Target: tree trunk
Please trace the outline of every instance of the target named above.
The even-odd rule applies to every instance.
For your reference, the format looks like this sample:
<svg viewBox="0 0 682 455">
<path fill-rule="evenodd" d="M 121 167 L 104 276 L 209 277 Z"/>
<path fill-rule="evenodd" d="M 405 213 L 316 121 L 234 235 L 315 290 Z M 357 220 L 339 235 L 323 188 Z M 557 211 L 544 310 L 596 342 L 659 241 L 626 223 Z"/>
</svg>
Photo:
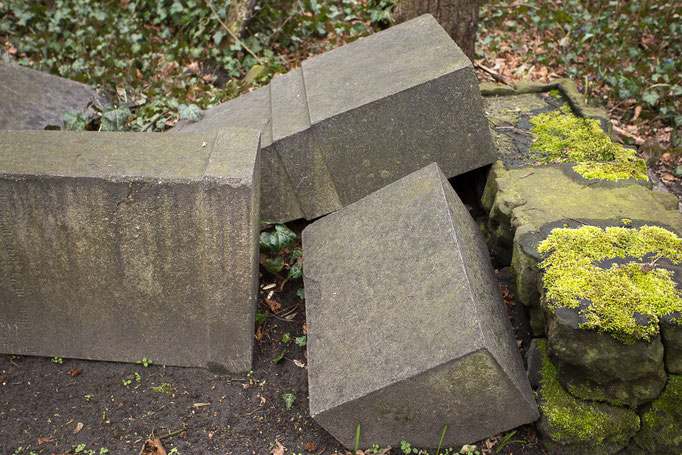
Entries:
<svg viewBox="0 0 682 455">
<path fill-rule="evenodd" d="M 476 36 L 479 7 L 479 0 L 397 0 L 393 9 L 393 17 L 396 22 L 400 23 L 426 13 L 431 13 L 440 24 L 459 46 L 473 63 L 474 57 L 474 45 Z"/>
</svg>

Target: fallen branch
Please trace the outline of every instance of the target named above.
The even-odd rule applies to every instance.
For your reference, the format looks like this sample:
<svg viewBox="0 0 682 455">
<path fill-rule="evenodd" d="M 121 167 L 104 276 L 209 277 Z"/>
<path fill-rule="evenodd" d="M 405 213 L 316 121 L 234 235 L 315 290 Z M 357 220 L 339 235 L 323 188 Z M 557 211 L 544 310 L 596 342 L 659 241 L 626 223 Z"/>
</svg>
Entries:
<svg viewBox="0 0 682 455">
<path fill-rule="evenodd" d="M 489 74 L 496 80 L 505 84 L 509 86 L 513 86 L 512 85 L 504 76 L 485 66 L 481 64 L 477 63 L 474 64 L 475 67 L 484 71 Z"/>
</svg>

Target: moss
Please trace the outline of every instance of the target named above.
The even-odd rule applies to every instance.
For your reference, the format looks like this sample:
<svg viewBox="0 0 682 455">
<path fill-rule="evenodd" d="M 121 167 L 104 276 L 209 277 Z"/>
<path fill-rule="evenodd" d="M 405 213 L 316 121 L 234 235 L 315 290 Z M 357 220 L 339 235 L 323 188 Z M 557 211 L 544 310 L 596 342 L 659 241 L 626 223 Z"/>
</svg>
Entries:
<svg viewBox="0 0 682 455">
<path fill-rule="evenodd" d="M 549 308 L 578 308 L 582 303 L 589 302 L 588 306 L 580 310 L 586 321 L 580 328 L 604 330 L 622 342 L 631 343 L 639 339 L 648 340 L 659 332 L 659 317 L 682 310 L 682 292 L 676 288 L 672 271 L 656 266 L 656 262 L 664 258 L 675 264 L 682 262 L 682 240 L 673 233 L 659 227 L 645 225 L 639 229 L 616 227 L 601 228 L 593 226 L 583 226 L 577 229 L 557 228 L 539 245 L 538 252 L 550 254 L 539 264 L 544 273 L 542 280 Z M 607 268 L 602 264 L 612 258 L 614 262 Z"/>
<path fill-rule="evenodd" d="M 567 387 L 569 392 L 575 397 L 579 397 L 585 400 L 606 402 L 615 406 L 624 406 L 627 404 L 621 400 L 614 399 L 603 392 L 605 391 L 590 387 L 587 384 L 573 385 L 572 384 Z"/>
<path fill-rule="evenodd" d="M 650 452 L 660 452 L 673 451 L 682 449 L 682 375 L 671 375 L 663 392 L 652 404 L 651 408 L 642 416 L 642 429 L 635 437 L 635 443 Z"/>
<path fill-rule="evenodd" d="M 543 415 L 547 421 L 549 434 L 552 439 L 563 444 L 572 443 L 590 443 L 596 446 L 606 442 L 610 444 L 626 444 L 633 433 L 639 429 L 640 420 L 636 413 L 627 409 L 614 407 L 604 404 L 578 400 L 563 389 L 556 377 L 556 369 L 548 358 L 546 351 L 546 340 L 540 340 L 537 344 L 542 356 L 541 383 L 542 400 L 540 406 Z"/>
<path fill-rule="evenodd" d="M 564 105 L 557 111 L 544 112 L 533 117 L 530 120 L 535 141 L 530 147 L 539 163 L 558 163 L 565 162 L 578 163 L 573 169 L 583 177 L 592 179 L 621 180 L 631 178 L 638 180 L 648 180 L 645 161 L 636 155 L 635 151 L 612 142 L 608 135 L 604 133 L 597 120 L 578 117 L 572 114 L 569 105 Z"/>
</svg>

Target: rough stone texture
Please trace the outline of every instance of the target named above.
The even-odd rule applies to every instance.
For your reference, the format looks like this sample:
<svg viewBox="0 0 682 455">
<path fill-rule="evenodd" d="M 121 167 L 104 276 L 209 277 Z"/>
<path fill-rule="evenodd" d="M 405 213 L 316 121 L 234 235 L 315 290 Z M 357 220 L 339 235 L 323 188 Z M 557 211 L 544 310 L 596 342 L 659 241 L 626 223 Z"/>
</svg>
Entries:
<svg viewBox="0 0 682 455">
<path fill-rule="evenodd" d="M 682 374 L 682 324 L 677 321 L 681 314 L 675 313 L 664 316 L 659 324 L 663 343 L 665 347 L 665 362 L 666 370 L 672 374 Z"/>
<path fill-rule="evenodd" d="M 646 403 L 656 398 L 664 388 L 666 381 L 666 374 L 663 361 L 664 350 L 660 335 L 655 336 L 648 342 L 641 340 L 633 344 L 624 344 L 607 333 L 578 328 L 579 315 L 576 309 L 561 308 L 553 312 L 547 311 L 547 335 L 549 355 L 557 371 L 557 378 L 563 387 L 576 397 L 587 400 L 605 401 L 619 406 L 626 405 L 633 407 Z"/>
<path fill-rule="evenodd" d="M 682 375 L 669 375 L 665 390 L 650 406 L 646 407 L 642 413 L 642 426 L 640 431 L 635 435 L 632 446 L 642 449 L 647 453 L 674 454 L 682 453 Z M 635 453 L 641 453 L 642 451 L 631 450 Z"/>
<path fill-rule="evenodd" d="M 530 384 L 533 389 L 537 389 L 539 387 L 541 379 L 542 359 L 543 354 L 538 345 L 540 342 L 546 343 L 546 339 L 542 338 L 533 338 L 526 353 L 526 369 Z"/>
<path fill-rule="evenodd" d="M 230 371 L 247 371 L 251 364 L 258 267 L 259 132 L 234 127 L 217 133 L 175 135 L 161 134 L 49 132 L 0 132 L 0 274 L 8 279 L 0 280 L 0 352 L 19 354 L 134 362 L 145 357 L 159 364 L 203 366 Z"/>
<path fill-rule="evenodd" d="M 541 387 L 537 390 L 541 416 L 536 426 L 544 446 L 550 455 L 615 454 L 628 445 L 631 438 L 640 428 L 640 420 L 634 410 L 597 402 L 580 400 L 568 393 L 557 381 L 554 367 L 547 357 L 545 342 L 540 340 L 537 345 L 543 366 L 540 375 Z"/>
<path fill-rule="evenodd" d="M 0 60 L 0 130 L 43 130 L 48 124 L 63 127 L 62 116 L 66 111 L 73 109 L 82 112 L 90 102 L 103 101 L 91 87 L 84 84 Z"/>
<path fill-rule="evenodd" d="M 209 110 L 199 123 L 178 125 L 176 131 L 208 131 L 227 124 L 263 128 L 263 199 L 261 205 L 263 219 L 286 221 L 304 216 L 311 219 L 339 209 L 432 162 L 437 162 L 449 178 L 491 163 L 495 160 L 494 148 L 473 68 L 466 57 L 431 15 L 425 15 L 418 18 L 304 61 L 301 69 L 275 79 L 270 86 L 245 96 Z"/>
<path fill-rule="evenodd" d="M 403 438 L 418 446 L 437 446 L 444 425 L 449 425 L 442 446 L 455 446 L 483 438 L 537 419 L 537 410 L 501 297 L 480 231 L 436 164 L 432 164 L 309 226 L 303 232 L 308 343 L 310 415 L 347 447 L 353 447 L 357 423 L 361 424 L 360 445 L 398 445 Z"/>
</svg>

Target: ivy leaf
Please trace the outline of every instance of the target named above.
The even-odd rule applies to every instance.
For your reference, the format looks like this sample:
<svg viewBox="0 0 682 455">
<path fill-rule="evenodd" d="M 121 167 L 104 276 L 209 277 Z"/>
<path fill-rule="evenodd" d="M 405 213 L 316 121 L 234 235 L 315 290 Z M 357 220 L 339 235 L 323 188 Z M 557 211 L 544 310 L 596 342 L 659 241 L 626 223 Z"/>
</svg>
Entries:
<svg viewBox="0 0 682 455">
<path fill-rule="evenodd" d="M 70 109 L 62 115 L 62 120 L 64 123 L 66 130 L 76 131 L 80 131 L 85 130 L 86 122 L 82 114 L 78 111 L 74 109 Z"/>
<path fill-rule="evenodd" d="M 281 397 L 284 401 L 287 409 L 291 408 L 296 398 L 296 397 L 293 393 L 289 392 L 285 392 L 281 394 Z"/>
<path fill-rule="evenodd" d="M 279 256 L 274 257 L 274 258 L 263 263 L 263 267 L 268 271 L 273 274 L 277 273 L 282 270 L 284 264 L 283 257 Z"/>
<path fill-rule="evenodd" d="M 301 277 L 303 272 L 303 268 L 302 264 L 294 264 L 290 269 L 288 274 L 288 278 L 293 279 L 299 278 Z"/>
<path fill-rule="evenodd" d="M 261 250 L 273 253 L 278 253 L 285 248 L 294 244 L 296 240 L 296 234 L 286 226 L 280 223 L 275 224 L 275 232 L 262 232 L 259 239 L 259 243 Z"/>
<path fill-rule="evenodd" d="M 642 95 L 642 100 L 652 106 L 656 104 L 656 103 L 660 97 L 659 96 L 656 92 L 648 91 Z"/>
<path fill-rule="evenodd" d="M 294 262 L 299 258 L 302 257 L 302 250 L 298 248 L 295 248 L 291 255 L 291 261 Z"/>
<path fill-rule="evenodd" d="M 297 290 L 297 293 L 296 293 L 299 298 L 303 300 L 305 297 L 304 288 L 301 288 Z"/>
<path fill-rule="evenodd" d="M 198 122 L 202 117 L 202 112 L 200 108 L 196 105 L 192 103 L 188 105 L 184 104 L 179 104 L 178 109 L 179 117 L 182 119 L 186 119 L 192 122 Z"/>
<path fill-rule="evenodd" d="M 287 351 L 288 350 L 284 349 L 274 358 L 273 358 L 272 362 L 276 364 L 282 360 L 284 356 Z"/>
<path fill-rule="evenodd" d="M 266 313 L 262 313 L 256 312 L 255 315 L 255 319 L 258 325 L 263 325 L 266 319 L 267 315 Z"/>
<path fill-rule="evenodd" d="M 109 104 L 103 107 L 102 118 L 101 131 L 121 131 L 123 130 L 128 119 L 131 116 L 131 112 L 127 105 L 123 104 L 117 107 L 115 107 Z"/>
<path fill-rule="evenodd" d="M 307 336 L 303 335 L 304 336 L 296 337 L 295 340 L 295 344 L 302 347 L 306 345 L 307 341 Z"/>
</svg>

